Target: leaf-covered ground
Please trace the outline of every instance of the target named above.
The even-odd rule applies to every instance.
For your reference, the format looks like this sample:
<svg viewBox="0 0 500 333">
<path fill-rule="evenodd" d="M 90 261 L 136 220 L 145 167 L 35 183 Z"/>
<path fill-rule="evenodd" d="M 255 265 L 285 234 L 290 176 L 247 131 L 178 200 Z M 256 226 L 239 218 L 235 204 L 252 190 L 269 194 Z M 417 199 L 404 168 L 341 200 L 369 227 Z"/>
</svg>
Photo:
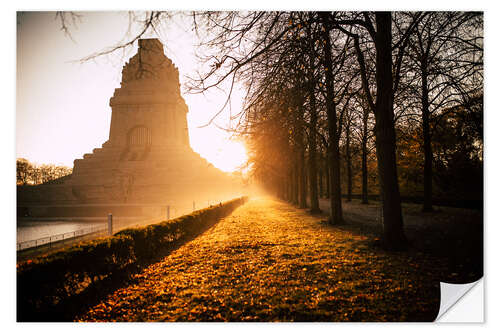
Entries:
<svg viewBox="0 0 500 333">
<path fill-rule="evenodd" d="M 349 227 L 336 228 L 325 224 L 322 216 L 313 216 L 277 200 L 269 198 L 254 198 L 206 232 L 133 277 L 127 286 L 116 291 L 76 319 L 78 321 L 433 321 L 439 311 L 439 282 L 444 262 L 420 252 L 390 253 L 372 246 L 374 237 Z"/>
<path fill-rule="evenodd" d="M 469 283 L 479 280 L 483 275 L 483 211 L 479 210 L 435 206 L 433 212 L 422 212 L 422 204 L 402 203 L 405 233 L 411 245 L 412 251 L 420 251 L 443 259 L 446 265 L 442 267 L 441 281 L 449 283 Z M 364 233 L 372 233 L 378 235 L 382 234 L 382 215 L 380 202 L 371 201 L 369 205 L 361 204 L 359 200 L 343 201 L 342 205 L 344 218 L 351 229 L 356 226 Z M 325 199 L 320 199 L 320 207 L 325 213 L 329 213 L 329 201 Z"/>
</svg>

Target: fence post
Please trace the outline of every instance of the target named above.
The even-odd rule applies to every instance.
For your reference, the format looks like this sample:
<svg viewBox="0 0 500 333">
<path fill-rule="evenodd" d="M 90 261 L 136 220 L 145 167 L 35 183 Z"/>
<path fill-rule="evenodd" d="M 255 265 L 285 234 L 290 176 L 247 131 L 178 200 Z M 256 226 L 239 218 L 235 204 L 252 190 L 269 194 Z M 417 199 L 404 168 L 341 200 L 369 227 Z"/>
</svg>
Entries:
<svg viewBox="0 0 500 333">
<path fill-rule="evenodd" d="M 111 213 L 109 213 L 108 216 L 108 235 L 111 236 L 112 234 L 112 222 L 113 218 Z"/>
<path fill-rule="evenodd" d="M 167 212 L 166 216 L 167 214 L 167 220 L 170 220 L 170 205 L 167 205 L 167 206 L 166 210 L 167 208 L 166 214 Z"/>
<path fill-rule="evenodd" d="M 195 211 L 195 201 L 193 201 L 193 211 Z"/>
</svg>

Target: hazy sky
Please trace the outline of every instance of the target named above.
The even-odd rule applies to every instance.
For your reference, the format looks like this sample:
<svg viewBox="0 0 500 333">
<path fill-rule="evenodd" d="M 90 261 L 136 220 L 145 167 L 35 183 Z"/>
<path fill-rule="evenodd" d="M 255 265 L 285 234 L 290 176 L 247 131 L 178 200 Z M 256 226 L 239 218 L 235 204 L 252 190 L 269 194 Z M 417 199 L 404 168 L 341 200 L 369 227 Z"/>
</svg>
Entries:
<svg viewBox="0 0 500 333">
<path fill-rule="evenodd" d="M 70 27 L 72 39 L 64 34 L 54 12 L 24 12 L 17 15 L 16 146 L 16 156 L 25 158 L 36 163 L 51 163 L 72 166 L 74 160 L 102 145 L 108 138 L 111 115 L 109 100 L 120 83 L 122 65 L 135 53 L 136 47 L 125 54 L 121 52 L 81 64 L 78 60 L 93 53 L 114 45 L 125 38 L 128 26 L 128 14 L 124 12 L 91 12 L 81 13 L 81 21 Z M 226 171 L 232 170 L 244 161 L 246 155 L 241 143 L 227 140 L 231 135 L 213 126 L 201 129 L 197 127 L 206 123 L 224 103 L 223 95 L 209 95 L 208 99 L 201 95 L 183 94 L 189 108 L 188 123 L 192 148 L 214 165 Z M 182 84 L 185 75 L 192 74 L 196 67 L 193 44 L 194 38 L 179 21 L 162 30 L 159 37 L 166 46 L 166 54 L 179 69 Z M 227 112 L 216 122 L 220 125 L 227 126 L 229 113 Z M 241 102 L 232 100 L 233 113 L 241 109 Z"/>
</svg>

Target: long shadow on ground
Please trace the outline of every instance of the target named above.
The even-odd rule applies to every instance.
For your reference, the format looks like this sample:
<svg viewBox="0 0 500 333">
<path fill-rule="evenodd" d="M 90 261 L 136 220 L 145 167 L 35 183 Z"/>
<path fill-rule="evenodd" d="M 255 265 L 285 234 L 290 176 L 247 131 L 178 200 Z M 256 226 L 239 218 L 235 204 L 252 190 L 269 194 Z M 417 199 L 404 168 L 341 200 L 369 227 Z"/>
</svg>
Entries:
<svg viewBox="0 0 500 333">
<path fill-rule="evenodd" d="M 51 322 L 60 322 L 73 321 L 74 318 L 83 313 L 100 302 L 107 295 L 115 291 L 128 285 L 133 282 L 133 276 L 149 266 L 161 260 L 185 244 L 204 234 L 216 225 L 222 218 L 221 217 L 200 228 L 198 232 L 177 240 L 167 247 L 165 247 L 148 260 L 136 264 L 118 274 L 114 274 L 110 277 L 94 282 L 82 292 L 69 298 L 52 308 L 30 317 L 28 321 Z"/>
<path fill-rule="evenodd" d="M 440 281 L 450 283 L 468 283 L 475 282 L 483 276 L 483 210 L 475 210 L 440 207 L 431 212 L 420 212 L 420 205 L 403 205 L 405 228 L 405 233 L 409 241 L 410 247 L 408 251 L 410 255 L 420 252 L 444 259 L 445 265 L 441 268 Z M 383 228 L 380 215 L 380 208 L 375 204 L 363 205 L 357 202 L 344 202 L 344 217 L 346 224 L 339 227 L 344 229 L 355 230 L 360 233 L 370 234 L 377 238 L 382 234 Z M 329 213 L 328 202 L 323 201 L 321 205 L 323 212 Z"/>
</svg>

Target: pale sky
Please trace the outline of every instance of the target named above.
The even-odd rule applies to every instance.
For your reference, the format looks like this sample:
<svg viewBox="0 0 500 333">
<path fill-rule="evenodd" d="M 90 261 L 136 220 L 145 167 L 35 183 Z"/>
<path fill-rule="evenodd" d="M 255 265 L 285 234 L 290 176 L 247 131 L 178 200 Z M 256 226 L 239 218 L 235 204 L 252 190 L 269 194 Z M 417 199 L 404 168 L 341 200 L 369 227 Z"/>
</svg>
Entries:
<svg viewBox="0 0 500 333">
<path fill-rule="evenodd" d="M 54 12 L 26 12 L 18 14 L 17 23 L 16 137 L 16 156 L 25 158 L 38 164 L 49 163 L 73 166 L 73 160 L 101 146 L 108 138 L 111 115 L 109 100 L 120 83 L 122 65 L 136 52 L 136 46 L 125 54 L 121 51 L 80 65 L 79 59 L 112 46 L 124 39 L 128 28 L 128 16 L 126 12 L 91 12 L 81 13 L 81 21 L 77 21 L 77 27 L 70 26 L 73 41 L 60 30 L 60 22 L 56 20 Z M 225 171 L 232 171 L 238 166 L 245 162 L 246 155 L 242 143 L 229 140 L 230 134 L 215 127 L 197 128 L 207 122 L 224 104 L 224 94 L 214 92 L 207 96 L 182 93 L 189 108 L 188 123 L 191 147 L 210 162 Z M 194 55 L 194 35 L 185 31 L 185 25 L 180 22 L 172 24 L 158 36 L 150 35 L 146 37 L 159 37 L 166 46 L 165 53 L 179 69 L 181 86 L 185 80 L 185 76 L 193 73 L 197 65 Z M 241 109 L 242 94 L 237 91 L 232 103 L 233 114 Z M 228 110 L 216 121 L 219 126 L 227 127 L 229 116 Z"/>
</svg>

